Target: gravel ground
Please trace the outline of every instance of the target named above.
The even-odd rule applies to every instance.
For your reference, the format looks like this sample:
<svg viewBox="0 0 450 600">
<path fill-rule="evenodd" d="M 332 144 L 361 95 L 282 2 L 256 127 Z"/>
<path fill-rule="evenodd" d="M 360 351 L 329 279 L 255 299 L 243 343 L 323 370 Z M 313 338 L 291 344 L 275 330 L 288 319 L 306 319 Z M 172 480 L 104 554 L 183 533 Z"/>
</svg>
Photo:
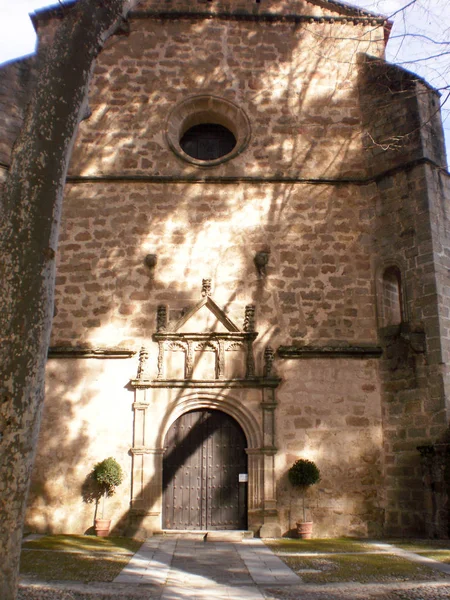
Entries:
<svg viewBox="0 0 450 600">
<path fill-rule="evenodd" d="M 316 586 L 310 585 L 273 588 L 264 590 L 267 600 L 342 600 L 450 600 L 450 584 L 433 583 L 427 582 L 422 584 L 359 584 L 349 585 L 345 584 Z"/>
<path fill-rule="evenodd" d="M 162 592 L 161 588 L 150 586 L 132 586 L 124 584 L 97 585 L 93 584 L 72 583 L 38 584 L 21 584 L 19 587 L 18 600 L 105 600 L 109 599 L 116 600 L 148 600 L 152 598 L 159 598 Z"/>
<path fill-rule="evenodd" d="M 267 600 L 450 600 L 450 583 L 426 583 L 372 584 L 305 585 L 273 587 L 261 589 Z M 55 583 L 54 585 L 38 584 L 20 585 L 18 600 L 144 600 L 159 599 L 163 591 L 160 587 L 144 586 L 140 587 L 123 584 L 115 584 L 106 586 L 87 584 L 61 584 Z"/>
</svg>

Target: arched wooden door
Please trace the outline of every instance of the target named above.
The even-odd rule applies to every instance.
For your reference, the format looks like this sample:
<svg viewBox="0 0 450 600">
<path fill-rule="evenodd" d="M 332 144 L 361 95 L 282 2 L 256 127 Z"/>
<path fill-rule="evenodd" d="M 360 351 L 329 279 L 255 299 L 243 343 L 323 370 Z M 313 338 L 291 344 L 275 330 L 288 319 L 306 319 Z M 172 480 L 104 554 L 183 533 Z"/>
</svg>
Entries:
<svg viewBox="0 0 450 600">
<path fill-rule="evenodd" d="M 164 447 L 163 470 L 163 527 L 167 529 L 247 529 L 247 489 L 246 476 L 247 472 L 246 437 L 240 426 L 232 417 L 218 410 L 196 410 L 184 414 L 173 423 L 166 436 Z"/>
</svg>

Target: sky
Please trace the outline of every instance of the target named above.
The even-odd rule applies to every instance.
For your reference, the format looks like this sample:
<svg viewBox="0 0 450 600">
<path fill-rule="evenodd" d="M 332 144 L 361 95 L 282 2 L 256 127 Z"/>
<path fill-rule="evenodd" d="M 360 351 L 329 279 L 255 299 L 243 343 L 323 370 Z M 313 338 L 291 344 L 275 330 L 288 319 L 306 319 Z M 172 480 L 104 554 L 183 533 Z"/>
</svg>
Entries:
<svg viewBox="0 0 450 600">
<path fill-rule="evenodd" d="M 390 17 L 394 23 L 387 49 L 387 59 L 422 76 L 441 93 L 442 114 L 446 136 L 448 157 L 450 163 L 450 0 L 355 0 L 347 3 Z M 34 30 L 28 15 L 35 10 L 55 3 L 48 0 L 0 0 L 0 63 L 32 53 L 35 45 Z"/>
</svg>

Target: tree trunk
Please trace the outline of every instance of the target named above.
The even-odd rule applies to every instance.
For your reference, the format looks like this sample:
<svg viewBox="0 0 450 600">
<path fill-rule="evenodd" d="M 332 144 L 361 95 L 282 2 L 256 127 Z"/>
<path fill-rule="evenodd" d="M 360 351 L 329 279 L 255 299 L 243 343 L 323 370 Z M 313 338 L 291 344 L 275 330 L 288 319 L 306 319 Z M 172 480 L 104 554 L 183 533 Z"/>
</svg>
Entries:
<svg viewBox="0 0 450 600">
<path fill-rule="evenodd" d="M 78 124 L 86 113 L 88 89 L 94 62 L 104 43 L 119 27 L 130 8 L 130 3 L 120 0 L 80 0 L 61 9 L 63 17 L 59 22 L 52 41 L 38 50 L 35 85 L 22 129 L 14 147 L 11 165 L 0 201 L 1 298 L 0 303 L 0 599 L 15 600 L 17 592 L 20 550 L 27 495 L 37 440 L 44 393 L 44 373 L 52 320 L 55 270 L 55 259 L 65 177 Z"/>
</svg>

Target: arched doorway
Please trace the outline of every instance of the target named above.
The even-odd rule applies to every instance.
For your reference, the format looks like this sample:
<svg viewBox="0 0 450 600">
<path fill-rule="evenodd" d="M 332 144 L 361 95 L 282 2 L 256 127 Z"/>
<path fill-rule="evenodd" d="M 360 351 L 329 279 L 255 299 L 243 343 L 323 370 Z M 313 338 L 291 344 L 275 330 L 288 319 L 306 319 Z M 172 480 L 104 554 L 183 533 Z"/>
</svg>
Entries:
<svg viewBox="0 0 450 600">
<path fill-rule="evenodd" d="M 163 464 L 163 527 L 169 529 L 247 529 L 247 470 L 246 437 L 239 424 L 230 415 L 218 410 L 203 409 L 190 411 L 180 416 L 171 426 L 165 438 Z"/>
</svg>

